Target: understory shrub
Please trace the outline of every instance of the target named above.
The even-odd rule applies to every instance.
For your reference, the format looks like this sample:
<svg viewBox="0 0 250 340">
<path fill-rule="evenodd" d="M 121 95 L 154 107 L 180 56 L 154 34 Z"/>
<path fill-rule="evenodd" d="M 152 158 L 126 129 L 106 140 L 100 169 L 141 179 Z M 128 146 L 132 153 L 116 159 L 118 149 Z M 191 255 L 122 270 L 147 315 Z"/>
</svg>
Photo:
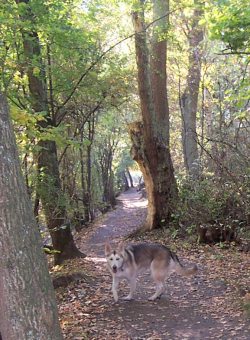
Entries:
<svg viewBox="0 0 250 340">
<path fill-rule="evenodd" d="M 179 205 L 176 212 L 173 216 L 173 220 L 183 229 L 189 234 L 195 231 L 199 242 L 215 242 L 232 241 L 237 239 L 237 235 L 245 228 L 249 225 L 249 207 L 248 178 L 241 182 L 236 182 L 214 177 L 207 175 L 198 180 L 194 180 L 190 178 L 182 178 L 179 182 Z"/>
</svg>

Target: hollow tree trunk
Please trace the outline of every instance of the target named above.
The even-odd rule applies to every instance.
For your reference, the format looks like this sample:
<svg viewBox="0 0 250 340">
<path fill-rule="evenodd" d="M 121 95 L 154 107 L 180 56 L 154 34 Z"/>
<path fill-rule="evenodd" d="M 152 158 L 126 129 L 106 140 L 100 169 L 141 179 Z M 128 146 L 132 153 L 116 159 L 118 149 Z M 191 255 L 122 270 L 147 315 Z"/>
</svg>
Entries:
<svg viewBox="0 0 250 340">
<path fill-rule="evenodd" d="M 32 339 L 39 339 L 58 340 L 62 339 L 58 318 L 56 302 L 53 289 L 49 275 L 46 260 L 42 248 L 42 243 L 40 234 L 38 230 L 22 175 L 15 142 L 14 133 L 8 115 L 6 102 L 2 94 L 0 94 L 0 143 L 1 147 L 0 158 L 0 209 L 1 213 L 0 220 L 0 313 L 0 336 L 3 340 Z"/>
<path fill-rule="evenodd" d="M 181 107 L 183 127 L 182 130 L 182 139 L 184 159 L 184 163 L 188 174 L 195 178 L 199 175 L 199 159 L 197 138 L 196 125 L 197 112 L 199 89 L 201 74 L 201 49 L 199 45 L 203 39 L 203 29 L 199 24 L 203 11 L 200 6 L 202 6 L 199 0 L 195 1 L 196 7 L 194 11 L 191 28 L 190 28 L 188 33 L 189 53 L 189 66 L 186 87 L 181 97 Z"/>
<path fill-rule="evenodd" d="M 45 213 L 46 220 L 51 236 L 54 249 L 60 251 L 55 256 L 55 264 L 59 264 L 65 259 L 72 258 L 82 255 L 75 245 L 71 231 L 69 226 L 64 226 L 66 215 L 65 205 L 61 204 L 63 195 L 61 187 L 57 154 L 56 143 L 51 140 L 41 140 L 38 144 L 40 148 L 37 161 L 39 181 L 39 194 Z M 39 39 L 37 32 L 24 29 L 22 31 L 24 53 L 26 60 L 26 70 L 27 74 L 31 100 L 31 104 L 34 112 L 42 112 L 46 113 L 46 120 L 38 122 L 38 128 L 45 129 L 50 127 L 55 124 L 49 115 L 49 111 L 47 97 L 45 70 L 43 65 Z M 29 6 L 29 0 L 16 0 L 16 4 L 24 3 L 27 5 L 26 12 L 20 18 L 20 20 L 26 20 L 34 24 L 33 14 Z M 37 76 L 34 72 L 34 60 L 40 65 L 40 74 Z"/>
<path fill-rule="evenodd" d="M 169 149 L 168 110 L 166 92 L 166 41 L 158 39 L 158 34 L 165 32 L 166 26 L 166 18 L 155 22 L 151 59 L 151 71 L 149 61 L 149 52 L 147 46 L 147 41 L 143 13 L 134 12 L 133 15 L 133 20 L 135 31 L 135 41 L 138 75 L 138 84 L 141 107 L 142 118 L 142 122 L 133 123 L 129 125 L 131 138 L 133 143 L 132 152 L 132 156 L 138 163 L 143 174 L 148 197 L 148 207 L 147 218 L 145 224 L 145 229 L 150 230 L 158 227 L 169 222 L 174 208 L 177 196 L 177 191 L 172 162 Z M 158 18 L 168 12 L 168 3 L 164 1 L 153 1 L 154 13 Z"/>
</svg>

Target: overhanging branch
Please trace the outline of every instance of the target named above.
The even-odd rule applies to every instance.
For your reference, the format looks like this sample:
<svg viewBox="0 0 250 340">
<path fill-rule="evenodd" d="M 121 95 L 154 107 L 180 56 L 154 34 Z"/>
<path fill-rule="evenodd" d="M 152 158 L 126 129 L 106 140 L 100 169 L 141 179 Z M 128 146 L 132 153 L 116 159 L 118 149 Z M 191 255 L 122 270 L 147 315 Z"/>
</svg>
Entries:
<svg viewBox="0 0 250 340">
<path fill-rule="evenodd" d="M 113 49 L 125 41 L 134 37 L 136 33 L 133 33 L 128 36 L 120 40 L 114 44 L 112 45 L 99 56 L 85 71 L 80 77 L 74 86 L 69 95 L 59 107 L 57 108 L 56 113 L 57 114 L 61 108 L 63 108 L 69 101 L 72 97 L 83 80 L 92 69 Z M 147 25 L 145 27 L 145 31 L 146 30 L 150 27 L 156 22 L 173 13 L 184 8 L 185 7 L 179 7 L 177 8 L 168 12 L 162 16 L 154 20 Z M 187 5 L 185 8 L 188 7 Z"/>
</svg>

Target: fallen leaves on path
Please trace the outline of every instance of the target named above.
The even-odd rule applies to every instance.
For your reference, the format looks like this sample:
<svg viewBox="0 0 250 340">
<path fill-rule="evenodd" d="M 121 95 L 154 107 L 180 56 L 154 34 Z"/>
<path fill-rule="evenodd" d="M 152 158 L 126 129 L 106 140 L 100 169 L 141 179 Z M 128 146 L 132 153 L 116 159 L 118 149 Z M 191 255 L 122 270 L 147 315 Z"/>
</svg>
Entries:
<svg viewBox="0 0 250 340">
<path fill-rule="evenodd" d="M 134 217 L 137 213 L 138 206 L 132 213 L 119 207 L 93 226 L 88 233 L 82 232 L 77 238 L 79 248 L 89 253 L 89 257 L 69 261 L 61 267 L 53 268 L 51 272 L 52 278 L 62 275 L 70 275 L 76 278 L 66 286 L 56 289 L 61 324 L 65 339 L 79 340 L 88 339 L 145 339 L 149 340 L 164 339 L 203 339 L 245 340 L 250 339 L 250 324 L 243 306 L 249 302 L 250 262 L 248 253 L 239 252 L 237 246 L 230 246 L 227 250 L 217 246 L 203 246 L 188 243 L 184 240 L 171 238 L 168 232 L 160 230 L 135 238 L 135 242 L 146 241 L 163 243 L 176 252 L 184 264 L 197 263 L 199 268 L 198 274 L 192 278 L 184 278 L 173 274 L 167 282 L 167 291 L 160 301 L 152 302 L 146 300 L 152 294 L 154 287 L 148 274 L 140 277 L 134 301 L 127 302 L 120 299 L 118 303 L 114 303 L 111 293 L 111 278 L 107 270 L 103 256 L 103 245 L 106 237 L 113 240 L 117 240 L 134 230 L 135 223 Z M 122 283 L 120 289 L 121 295 L 125 295 L 127 291 L 127 285 Z M 139 224 L 143 215 L 139 213 L 140 218 L 135 222 Z"/>
</svg>

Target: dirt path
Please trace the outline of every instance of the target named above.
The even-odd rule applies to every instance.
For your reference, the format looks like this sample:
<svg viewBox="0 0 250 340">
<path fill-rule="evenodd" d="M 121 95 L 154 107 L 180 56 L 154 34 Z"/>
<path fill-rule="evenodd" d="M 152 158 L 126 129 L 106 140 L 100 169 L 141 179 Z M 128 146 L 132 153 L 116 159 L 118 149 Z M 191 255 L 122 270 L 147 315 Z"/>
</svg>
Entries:
<svg viewBox="0 0 250 340">
<path fill-rule="evenodd" d="M 141 199 L 141 194 L 134 189 L 130 189 L 125 193 L 121 194 L 117 199 L 118 204 L 115 209 L 109 212 L 100 219 L 95 222 L 88 236 L 83 235 L 84 242 L 79 244 L 84 253 L 91 256 L 92 254 L 102 256 L 104 256 L 104 246 L 106 241 L 114 241 L 122 238 L 138 228 L 144 221 L 146 214 L 147 201 L 145 199 Z"/>
<path fill-rule="evenodd" d="M 140 195 L 133 189 L 119 197 L 119 203 L 116 209 L 110 212 L 96 222 L 87 233 L 82 233 L 77 240 L 79 248 L 89 256 L 77 263 L 90 272 L 91 277 L 85 280 L 81 280 L 66 289 L 58 291 L 59 301 L 59 310 L 66 339 L 152 339 L 199 339 L 203 340 L 207 339 L 244 340 L 250 339 L 250 332 L 249 323 L 239 308 L 229 299 L 235 292 L 234 288 L 218 275 L 213 277 L 209 270 L 211 263 L 207 261 L 205 251 L 178 251 L 178 255 L 187 262 L 197 262 L 200 271 L 196 277 L 187 279 L 173 274 L 167 282 L 167 290 L 162 299 L 154 303 L 146 300 L 152 294 L 154 287 L 147 273 L 140 278 L 135 296 L 135 300 L 128 302 L 121 300 L 114 304 L 110 289 L 111 285 L 111 278 L 106 269 L 104 255 L 104 243 L 108 240 L 115 242 L 127 235 L 141 224 L 145 217 L 146 211 L 146 201 L 140 199 Z M 120 290 L 120 296 L 127 294 L 127 284 L 122 284 Z M 213 265 L 215 266 L 218 259 L 214 258 Z M 243 257 L 242 261 L 248 260 Z M 168 240 L 163 242 L 169 244 Z"/>
</svg>

